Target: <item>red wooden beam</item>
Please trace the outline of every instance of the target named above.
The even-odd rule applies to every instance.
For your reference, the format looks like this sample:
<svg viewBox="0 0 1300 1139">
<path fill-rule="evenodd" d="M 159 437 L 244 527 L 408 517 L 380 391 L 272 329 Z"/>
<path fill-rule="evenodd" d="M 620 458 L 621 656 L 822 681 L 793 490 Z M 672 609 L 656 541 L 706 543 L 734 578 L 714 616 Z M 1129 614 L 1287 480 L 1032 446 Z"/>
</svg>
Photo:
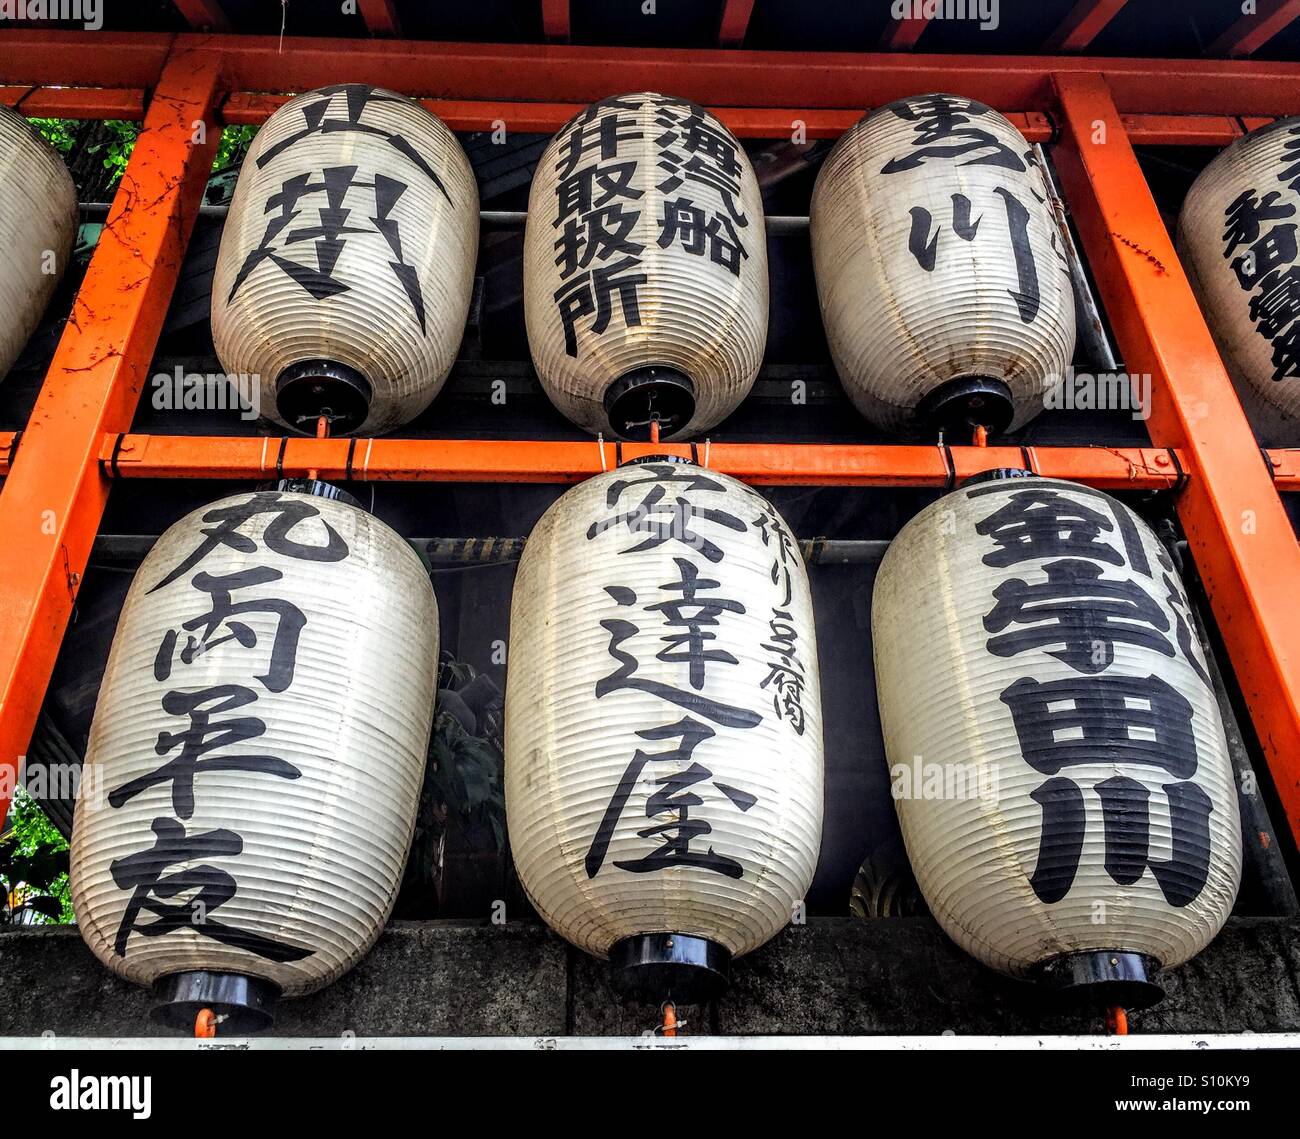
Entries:
<svg viewBox="0 0 1300 1139">
<path fill-rule="evenodd" d="M 145 93 L 142 89 L 112 88 L 4 87 L 0 87 L 0 104 L 14 109 L 29 117 L 49 117 L 79 119 L 113 119 L 139 122 L 144 118 Z"/>
<path fill-rule="evenodd" d="M 542 21 L 544 38 L 549 42 L 567 43 L 571 37 L 570 14 L 570 0 L 542 0 Z"/>
<path fill-rule="evenodd" d="M 190 27 L 198 31 L 229 33 L 233 28 L 220 0 L 172 0 L 175 6 L 186 20 Z"/>
<path fill-rule="evenodd" d="M 1300 573 L 1300 544 L 1249 426 L 1131 146 L 1103 75 L 1056 76 L 1062 112 L 1062 134 L 1053 158 L 1129 372 L 1153 376 L 1152 413 L 1147 426 L 1154 444 L 1177 449 L 1189 479 L 1175 503 L 1293 833 L 1300 841 L 1300 607 L 1295 602 Z"/>
<path fill-rule="evenodd" d="M 1079 0 L 1056 30 L 1043 45 L 1044 52 L 1080 52 L 1086 49 L 1124 6 L 1127 0 Z"/>
<path fill-rule="evenodd" d="M 1053 104 L 1050 75 L 1105 72 L 1122 112 L 1264 115 L 1300 114 L 1300 64 L 1210 60 L 1093 60 L 1077 57 L 824 53 L 808 53 L 537 45 L 450 44 L 372 40 L 286 39 L 282 51 L 276 37 L 238 36 L 222 44 L 234 90 L 300 91 L 337 79 L 340 59 L 347 59 L 350 80 L 385 86 L 419 96 L 475 100 L 591 103 L 613 91 L 668 90 L 705 105 L 837 109 L 877 106 L 920 91 L 953 89 L 1002 110 L 1048 110 Z M 11 81 L 0 62 L 0 80 Z"/>
<path fill-rule="evenodd" d="M 97 32 L 85 33 L 14 29 L 0 33 L 0 84 L 16 86 L 51 86 L 152 88 L 157 82 L 169 53 L 178 37 L 169 34 Z"/>
<path fill-rule="evenodd" d="M 1121 117 L 1129 141 L 1135 145 L 1211 146 L 1224 148 L 1247 133 L 1238 117 L 1227 115 L 1162 115 L 1126 114 Z"/>
<path fill-rule="evenodd" d="M 436 115 L 452 130 L 465 132 L 491 130 L 495 122 L 502 121 L 514 132 L 554 133 L 585 107 L 579 103 L 542 103 L 420 99 L 420 104 Z M 712 112 L 739 138 L 789 138 L 795 119 L 803 123 L 806 138 L 836 139 L 859 120 L 863 110 L 810 110 L 756 107 L 711 107 Z M 260 125 L 292 96 L 238 93 L 226 100 L 221 112 L 223 122 L 233 125 Z M 1039 112 L 1011 112 L 1007 115 L 1030 142 L 1048 142 L 1054 136 L 1050 118 Z M 1227 117 L 1214 121 L 1213 139 L 1223 138 L 1230 125 Z M 1188 140 L 1169 126 L 1163 127 L 1178 135 L 1180 144 Z"/>
<path fill-rule="evenodd" d="M 2 824 L 22 756 L 28 744 L 107 498 L 109 485 L 98 464 L 103 433 L 128 428 L 155 348 L 220 135 L 213 113 L 220 93 L 220 57 L 197 51 L 180 51 L 165 66 L 94 254 L 0 495 L 0 532 L 9 536 L 0 546 L 0 820 Z M 198 123 L 207 123 L 200 143 L 195 140 Z"/>
<path fill-rule="evenodd" d="M 16 108 L 30 117 L 47 116 L 80 119 L 142 119 L 146 92 L 137 88 L 108 88 L 0 86 L 0 104 Z M 466 132 L 488 130 L 500 119 L 516 132 L 553 133 L 586 105 L 578 103 L 421 99 L 422 105 L 441 118 L 453 130 Z M 1271 118 L 1204 115 L 1126 114 L 1122 120 L 1132 143 L 1144 145 L 1189 145 L 1225 147 L 1248 131 L 1271 122 Z M 710 108 L 739 138 L 787 138 L 795 119 L 803 123 L 806 137 L 813 139 L 837 139 L 870 108 L 835 109 L 715 106 Z M 231 125 L 260 125 L 292 96 L 241 92 L 231 95 L 221 107 L 221 122 Z M 1044 112 L 1005 109 L 1008 118 L 1030 142 L 1047 143 L 1055 136 L 1052 122 Z"/>
<path fill-rule="evenodd" d="M 1300 17 L 1300 0 L 1259 0 L 1255 14 L 1244 14 L 1213 42 L 1207 50 L 1207 54 L 1214 56 L 1221 55 L 1236 58 L 1249 56 Z"/>
<path fill-rule="evenodd" d="M 754 6 L 755 0 L 725 0 L 720 24 L 718 42 L 722 48 L 740 48 L 743 44 Z"/>
<path fill-rule="evenodd" d="M 898 18 L 892 15 L 892 7 L 878 45 L 881 51 L 908 51 L 912 50 L 930 22 L 930 18 L 921 16 Z M 915 4 L 911 6 L 919 10 L 921 4 Z"/>
<path fill-rule="evenodd" d="M 367 28 L 372 35 L 383 37 L 400 37 L 402 33 L 401 24 L 394 0 L 359 0 L 360 13 Z"/>
<path fill-rule="evenodd" d="M 614 91 L 667 89 L 708 106 L 859 110 L 927 90 L 956 90 L 1004 111 L 1049 111 L 1054 103 L 1050 76 L 1105 73 L 1116 104 L 1123 113 L 1264 116 L 1300 115 L 1300 64 L 1235 60 L 1090 59 L 1086 57 L 823 53 L 617 48 L 561 45 L 480 44 L 302 37 L 251 36 L 174 36 L 178 46 L 203 46 L 223 53 L 233 90 L 297 92 L 338 80 L 341 59 L 351 81 L 376 83 L 416 96 L 455 100 L 587 104 Z M 4 33 L 0 62 L 0 85 L 152 87 L 173 36 L 15 30 Z"/>
</svg>

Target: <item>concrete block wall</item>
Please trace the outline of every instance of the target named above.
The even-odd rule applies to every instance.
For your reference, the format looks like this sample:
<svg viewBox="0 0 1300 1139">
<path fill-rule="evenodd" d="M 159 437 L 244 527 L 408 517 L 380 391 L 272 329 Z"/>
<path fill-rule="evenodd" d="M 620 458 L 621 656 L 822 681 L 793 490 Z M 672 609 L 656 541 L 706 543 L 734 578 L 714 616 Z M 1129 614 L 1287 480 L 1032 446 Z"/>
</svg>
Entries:
<svg viewBox="0 0 1300 1139">
<path fill-rule="evenodd" d="M 762 949 L 734 964 L 732 989 L 712 1005 L 680 1009 L 689 1034 L 1027 1034 L 1101 1031 L 1098 1019 L 1058 1010 L 1040 989 L 996 976 L 958 950 L 928 917 L 864 921 L 820 918 L 787 930 Z M 329 989 L 280 1006 L 275 1032 L 281 1035 L 515 1036 L 638 1035 L 658 1023 L 658 1008 L 623 999 L 610 989 L 605 965 L 573 949 L 540 924 L 435 921 L 391 923 L 365 961 Z M 1160 1006 L 1131 1016 L 1134 1033 L 1300 1032 L 1300 919 L 1235 918 L 1199 958 L 1166 975 L 1167 997 Z M 0 933 L 0 1035 L 127 1036 L 163 1034 L 147 1020 L 149 995 L 104 970 L 72 928 L 28 928 Z"/>
</svg>

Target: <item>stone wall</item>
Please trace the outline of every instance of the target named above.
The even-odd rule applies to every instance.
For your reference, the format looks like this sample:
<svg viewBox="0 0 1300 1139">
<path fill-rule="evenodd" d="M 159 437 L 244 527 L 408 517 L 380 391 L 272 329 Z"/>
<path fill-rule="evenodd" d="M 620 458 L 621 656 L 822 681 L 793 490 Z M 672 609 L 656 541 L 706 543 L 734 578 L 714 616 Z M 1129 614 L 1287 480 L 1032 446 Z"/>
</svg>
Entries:
<svg viewBox="0 0 1300 1139">
<path fill-rule="evenodd" d="M 1098 1021 L 1057 1010 L 1043 991 L 992 974 L 957 949 L 928 918 L 901 918 L 862 922 L 852 919 L 816 919 L 782 933 L 767 946 L 735 964 L 731 991 L 712 1005 L 680 1010 L 690 1034 L 1025 1034 L 1099 1031 Z M 604 964 L 576 951 L 541 925 L 434 922 L 393 922 L 358 968 L 324 991 L 280 1006 L 275 1032 L 282 1035 L 532 1036 L 641 1034 L 658 1023 L 658 1008 L 621 999 L 609 989 Z M 1134 1033 L 1300 1032 L 1300 919 L 1236 918 L 1201 956 L 1165 977 L 1168 994 L 1162 1005 L 1130 1017 Z M 148 993 L 114 977 L 92 957 L 74 928 L 30 928 L 0 933 L 0 1035 L 113 1036 L 156 1035 L 163 1031 L 147 1022 Z"/>
</svg>

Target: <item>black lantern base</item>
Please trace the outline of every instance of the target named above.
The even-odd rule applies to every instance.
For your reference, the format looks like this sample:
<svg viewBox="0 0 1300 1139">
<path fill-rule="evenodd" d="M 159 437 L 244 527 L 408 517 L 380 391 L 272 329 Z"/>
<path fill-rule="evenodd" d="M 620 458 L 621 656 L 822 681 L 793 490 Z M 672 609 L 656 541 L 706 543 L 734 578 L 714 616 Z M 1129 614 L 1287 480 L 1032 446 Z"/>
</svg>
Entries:
<svg viewBox="0 0 1300 1139">
<path fill-rule="evenodd" d="M 622 993 L 656 1004 L 666 1000 L 689 1004 L 705 1002 L 719 995 L 728 986 L 731 953 L 719 944 L 703 938 L 672 933 L 652 933 L 626 938 L 616 943 L 609 952 L 614 985 Z"/>
<path fill-rule="evenodd" d="M 650 441 L 650 424 L 657 419 L 661 439 L 666 440 L 685 427 L 694 415 L 696 402 L 693 382 L 686 374 L 662 364 L 633 369 L 613 382 L 605 392 L 603 401 L 612 429 L 625 439 Z"/>
<path fill-rule="evenodd" d="M 1157 959 L 1140 953 L 1121 951 L 1094 950 L 1060 955 L 1040 964 L 1035 973 L 1035 979 L 1072 1001 L 1093 1006 L 1099 1010 L 1113 1007 L 1140 1009 L 1153 1006 L 1164 998 L 1164 990 L 1154 979 L 1162 966 Z"/>
<path fill-rule="evenodd" d="M 199 1012 L 209 1008 L 219 1019 L 218 1030 L 225 1035 L 246 1035 L 268 1029 L 273 1023 L 275 1006 L 280 994 L 279 987 L 264 979 L 244 975 L 201 970 L 172 974 L 161 978 L 153 984 L 154 1005 L 150 1015 L 157 1022 L 176 1029 L 193 1031 Z"/>
<path fill-rule="evenodd" d="M 921 429 L 930 435 L 942 430 L 946 438 L 953 435 L 968 440 L 977 426 L 983 426 L 989 435 L 999 434 L 1010 425 L 1015 412 L 1011 389 L 1003 380 L 986 376 L 967 376 L 948 381 L 928 393 L 917 406 L 916 419 Z"/>
<path fill-rule="evenodd" d="M 283 370 L 276 381 L 276 408 L 282 419 L 292 427 L 306 434 L 315 434 L 318 420 L 323 416 L 329 420 L 331 433 L 337 435 L 349 433 L 359 428 L 368 417 L 373 391 L 367 379 L 357 369 L 329 360 L 316 359 L 296 362 Z"/>
</svg>

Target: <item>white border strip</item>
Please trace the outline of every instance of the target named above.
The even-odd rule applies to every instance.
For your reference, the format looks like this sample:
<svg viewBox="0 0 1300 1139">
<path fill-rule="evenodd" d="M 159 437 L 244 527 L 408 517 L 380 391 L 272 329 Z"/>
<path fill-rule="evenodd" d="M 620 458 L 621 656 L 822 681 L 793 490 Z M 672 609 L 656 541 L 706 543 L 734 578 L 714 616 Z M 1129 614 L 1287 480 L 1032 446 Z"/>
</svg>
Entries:
<svg viewBox="0 0 1300 1139">
<path fill-rule="evenodd" d="M 1090 1036 L 804 1036 L 553 1037 L 363 1037 L 348 1035 L 329 1037 L 265 1037 L 200 1039 L 167 1037 L 62 1037 L 48 1034 L 38 1037 L 0 1037 L 0 1050 L 177 1051 L 461 1051 L 484 1050 L 515 1051 L 744 1051 L 795 1050 L 950 1052 L 955 1051 L 1092 1051 L 1221 1050 L 1300 1049 L 1300 1033 L 1244 1033 L 1240 1034 Z"/>
</svg>

